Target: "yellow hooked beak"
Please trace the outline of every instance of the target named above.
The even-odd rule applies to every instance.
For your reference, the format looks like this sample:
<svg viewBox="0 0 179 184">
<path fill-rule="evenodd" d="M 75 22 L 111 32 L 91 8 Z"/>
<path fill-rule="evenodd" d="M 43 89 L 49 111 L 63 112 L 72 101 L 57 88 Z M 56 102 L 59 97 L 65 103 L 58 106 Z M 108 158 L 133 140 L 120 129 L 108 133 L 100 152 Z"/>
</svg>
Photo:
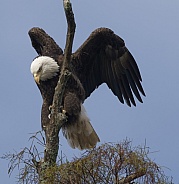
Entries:
<svg viewBox="0 0 179 184">
<path fill-rule="evenodd" d="M 35 73 L 33 76 L 36 83 L 39 84 L 40 84 L 40 74 L 39 73 Z"/>
</svg>

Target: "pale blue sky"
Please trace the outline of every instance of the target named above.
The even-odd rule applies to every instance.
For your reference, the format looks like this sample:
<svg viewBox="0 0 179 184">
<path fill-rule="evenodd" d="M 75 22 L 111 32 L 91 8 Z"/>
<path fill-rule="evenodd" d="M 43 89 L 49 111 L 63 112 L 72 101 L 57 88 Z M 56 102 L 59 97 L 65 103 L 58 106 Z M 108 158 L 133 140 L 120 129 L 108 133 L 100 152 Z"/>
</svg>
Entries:
<svg viewBox="0 0 179 184">
<path fill-rule="evenodd" d="M 93 30 L 99 27 L 107 27 L 111 29 L 125 40 L 126 45 L 136 59 L 142 75 L 143 81 L 143 86 L 146 93 L 147 97 L 143 98 L 144 104 L 137 103 L 137 107 L 130 108 L 126 105 L 122 105 L 107 87 L 103 85 L 91 95 L 91 97 L 84 103 L 92 123 L 102 142 L 119 142 L 127 137 L 133 141 L 133 146 L 144 145 L 146 140 L 147 145 L 153 153 L 149 155 L 156 163 L 169 169 L 164 168 L 165 173 L 169 176 L 173 176 L 175 183 L 179 183 L 179 117 L 179 44 L 179 0 L 174 0 L 170 1 L 166 0 L 151 1 L 135 0 L 103 0 L 99 1 L 93 0 L 72 0 L 73 8 L 77 26 L 73 50 L 75 51 L 85 40 Z M 64 49 L 66 33 L 66 22 L 62 5 L 62 0 L 47 1 L 33 0 L 28 1 L 20 0 L 7 0 L 1 2 L 0 11 L 0 20 L 1 24 L 0 33 L 1 50 L 0 59 L 1 64 L 0 71 L 1 86 L 0 95 L 0 113 L 1 117 L 0 142 L 0 155 L 7 152 L 15 150 L 19 151 L 22 148 L 29 145 L 28 139 L 31 133 L 40 130 L 40 113 L 42 100 L 39 92 L 34 82 L 29 69 L 31 62 L 37 55 L 32 47 L 27 33 L 30 28 L 37 26 L 42 28 L 53 37 L 60 46 Z M 8 162 L 0 159 L 0 173 L 1 183 L 6 184 L 15 183 L 15 172 L 10 179 L 7 173 L 7 166 Z M 75 154 L 78 155 L 81 152 L 71 149 L 68 145 L 65 139 L 61 136 L 61 148 L 67 156 L 71 157 Z"/>
</svg>

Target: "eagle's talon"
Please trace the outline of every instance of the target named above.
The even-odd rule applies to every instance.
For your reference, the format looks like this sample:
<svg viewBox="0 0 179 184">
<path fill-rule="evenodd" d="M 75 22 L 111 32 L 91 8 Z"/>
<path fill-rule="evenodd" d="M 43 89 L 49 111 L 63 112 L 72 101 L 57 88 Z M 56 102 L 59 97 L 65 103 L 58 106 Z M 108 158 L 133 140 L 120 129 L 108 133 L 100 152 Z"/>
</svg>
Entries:
<svg viewBox="0 0 179 184">
<path fill-rule="evenodd" d="M 48 118 L 51 119 L 51 114 L 50 115 L 49 113 Z"/>
<path fill-rule="evenodd" d="M 52 109 L 52 105 L 49 106 L 49 111 L 53 110 Z"/>
<path fill-rule="evenodd" d="M 62 109 L 62 113 L 66 115 L 67 111 L 66 113 L 66 110 Z"/>
</svg>

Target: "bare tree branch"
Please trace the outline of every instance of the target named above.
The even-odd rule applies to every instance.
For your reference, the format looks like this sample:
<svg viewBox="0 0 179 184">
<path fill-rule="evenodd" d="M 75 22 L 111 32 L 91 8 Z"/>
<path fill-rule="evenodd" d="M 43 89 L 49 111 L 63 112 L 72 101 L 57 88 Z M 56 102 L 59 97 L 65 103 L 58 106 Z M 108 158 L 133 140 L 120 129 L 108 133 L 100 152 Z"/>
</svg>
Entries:
<svg viewBox="0 0 179 184">
<path fill-rule="evenodd" d="M 75 31 L 76 26 L 74 16 L 72 9 L 72 7 L 70 1 L 71 0 L 63 0 L 63 3 L 66 17 L 67 21 L 67 27 L 68 25 L 67 32 L 66 43 L 64 55 L 64 65 L 63 63 L 64 68 L 68 67 L 69 62 L 71 61 L 71 57 L 73 41 L 74 37 Z"/>
<path fill-rule="evenodd" d="M 44 159 L 45 162 L 49 162 L 50 165 L 56 163 L 56 159 L 58 154 L 59 143 L 59 139 L 58 135 L 61 127 L 66 122 L 67 118 L 64 114 L 60 113 L 59 112 L 60 107 L 62 104 L 63 95 L 66 85 L 67 82 L 71 74 L 68 69 L 69 69 L 69 65 L 71 58 L 71 56 L 73 41 L 75 29 L 74 15 L 73 14 L 72 7 L 70 1 L 66 1 L 64 0 L 64 8 L 67 20 L 68 26 L 66 42 L 63 64 L 60 77 L 55 90 L 52 107 L 50 124 L 47 127 L 45 132 L 46 134 L 46 148 L 45 152 Z"/>
</svg>

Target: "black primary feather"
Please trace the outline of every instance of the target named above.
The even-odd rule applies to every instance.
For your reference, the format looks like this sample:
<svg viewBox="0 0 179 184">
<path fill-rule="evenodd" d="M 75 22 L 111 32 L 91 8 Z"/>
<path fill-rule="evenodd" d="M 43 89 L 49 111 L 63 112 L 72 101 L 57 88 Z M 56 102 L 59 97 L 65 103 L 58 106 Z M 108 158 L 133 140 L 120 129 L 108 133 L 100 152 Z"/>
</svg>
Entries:
<svg viewBox="0 0 179 184">
<path fill-rule="evenodd" d="M 139 69 L 136 62 L 134 58 L 126 47 L 124 41 L 118 36 L 113 33 L 113 31 L 107 28 L 99 28 L 92 32 L 88 38 L 83 44 L 72 56 L 72 62 L 74 70 L 76 74 L 79 78 L 85 90 L 87 99 L 90 95 L 97 87 L 103 83 L 106 83 L 111 90 L 117 96 L 121 103 L 126 101 L 127 105 L 131 106 L 131 102 L 135 106 L 136 104 L 133 95 L 134 94 L 141 103 L 142 101 L 139 91 L 145 96 L 145 94 L 141 84 L 142 79 L 140 73 Z"/>
</svg>

